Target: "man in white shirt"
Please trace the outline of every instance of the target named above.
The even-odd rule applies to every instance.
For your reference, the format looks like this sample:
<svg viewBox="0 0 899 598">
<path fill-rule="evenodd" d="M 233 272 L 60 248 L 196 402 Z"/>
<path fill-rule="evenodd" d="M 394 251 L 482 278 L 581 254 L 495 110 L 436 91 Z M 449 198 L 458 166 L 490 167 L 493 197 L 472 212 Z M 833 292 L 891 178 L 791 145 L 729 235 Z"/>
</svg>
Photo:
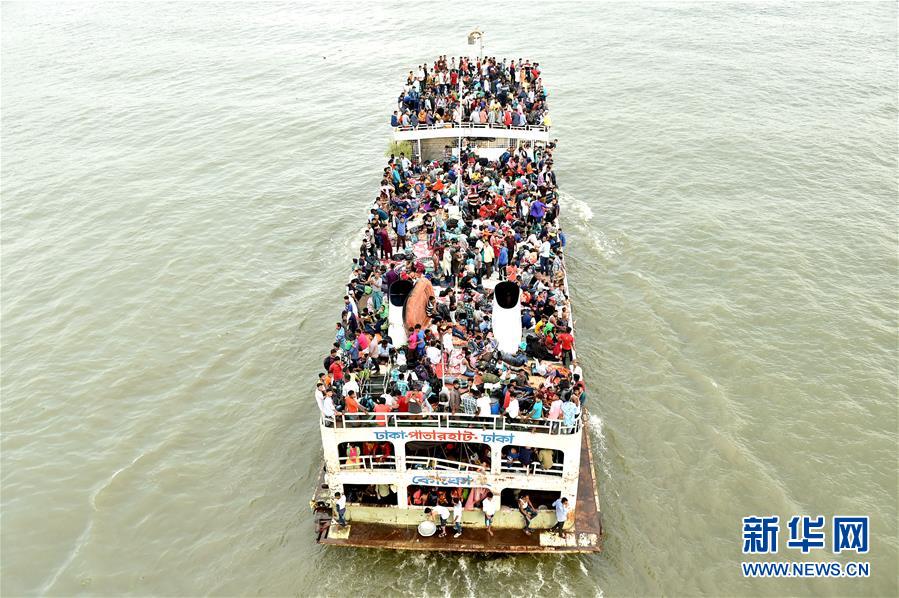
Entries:
<svg viewBox="0 0 899 598">
<path fill-rule="evenodd" d="M 551 244 L 546 236 L 544 234 L 539 250 L 540 266 L 542 271 L 545 273 L 549 271 L 549 260 L 552 254 Z"/>
<path fill-rule="evenodd" d="M 342 394 L 345 398 L 351 390 L 357 395 L 361 394 L 359 385 L 354 376 L 352 376 L 349 374 L 345 374 L 345 381 L 343 387 Z"/>
<path fill-rule="evenodd" d="M 577 380 L 583 380 L 583 372 L 577 360 L 573 360 L 571 366 L 571 373 L 573 377 L 576 376 L 578 377 Z"/>
<path fill-rule="evenodd" d="M 439 537 L 445 537 L 446 533 L 446 525 L 450 515 L 450 511 L 444 506 L 439 504 L 432 508 L 426 508 L 425 513 L 436 522 L 440 531 Z"/>
<path fill-rule="evenodd" d="M 336 413 L 336 411 L 333 400 L 333 390 L 327 390 L 323 399 L 321 407 L 322 413 L 325 419 L 325 425 L 329 427 L 334 425 L 333 424 Z"/>
<path fill-rule="evenodd" d="M 336 510 L 338 515 L 338 519 L 337 523 L 342 526 L 346 525 L 345 515 L 346 511 L 346 497 L 339 492 L 338 492 L 334 494 L 334 502 Z"/>
<path fill-rule="evenodd" d="M 453 508 L 454 526 L 454 538 L 459 538 L 462 534 L 463 505 L 461 496 L 457 496 L 454 500 Z"/>
<path fill-rule="evenodd" d="M 478 417 L 491 417 L 491 404 L 490 397 L 486 394 L 482 394 L 477 398 L 476 402 L 478 409 Z"/>
<path fill-rule="evenodd" d="M 488 491 L 487 496 L 483 499 L 481 507 L 484 513 L 485 521 L 485 525 L 490 536 L 493 536 L 492 526 L 493 518 L 498 508 L 496 500 L 492 492 Z"/>
<path fill-rule="evenodd" d="M 438 346 L 434 345 L 430 345 L 424 350 L 428 360 L 432 366 L 436 366 L 441 362 L 442 358 L 442 351 Z"/>
<path fill-rule="evenodd" d="M 514 420 L 518 419 L 519 415 L 520 409 L 518 398 L 513 395 L 510 400 L 508 406 L 506 410 L 506 416 L 510 419 Z"/>
<path fill-rule="evenodd" d="M 454 348 L 453 341 L 453 336 L 451 330 L 451 328 L 447 328 L 442 337 L 443 350 L 449 355 L 451 354 Z"/>
<path fill-rule="evenodd" d="M 315 399 L 319 409 L 323 414 L 324 412 L 323 403 L 325 395 L 324 392 L 324 384 L 318 383 L 316 386 L 315 395 Z"/>
</svg>

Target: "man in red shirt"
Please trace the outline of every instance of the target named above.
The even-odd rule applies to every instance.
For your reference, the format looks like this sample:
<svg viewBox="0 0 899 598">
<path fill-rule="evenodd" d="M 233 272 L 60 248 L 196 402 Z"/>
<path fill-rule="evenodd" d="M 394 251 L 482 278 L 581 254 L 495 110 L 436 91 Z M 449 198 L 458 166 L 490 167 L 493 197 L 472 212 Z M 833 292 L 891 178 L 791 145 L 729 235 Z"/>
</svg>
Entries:
<svg viewBox="0 0 899 598">
<path fill-rule="evenodd" d="M 337 359 L 332 362 L 329 368 L 329 372 L 331 375 L 332 380 L 343 380 L 343 367 L 341 361 Z"/>
<path fill-rule="evenodd" d="M 400 413 L 408 413 L 408 396 L 405 394 L 399 394 L 397 397 L 397 411 Z"/>
<path fill-rule="evenodd" d="M 562 353 L 562 363 L 568 368 L 572 360 L 572 355 L 574 340 L 569 328 L 565 328 L 562 333 L 558 335 L 558 339 L 561 345 Z"/>
</svg>

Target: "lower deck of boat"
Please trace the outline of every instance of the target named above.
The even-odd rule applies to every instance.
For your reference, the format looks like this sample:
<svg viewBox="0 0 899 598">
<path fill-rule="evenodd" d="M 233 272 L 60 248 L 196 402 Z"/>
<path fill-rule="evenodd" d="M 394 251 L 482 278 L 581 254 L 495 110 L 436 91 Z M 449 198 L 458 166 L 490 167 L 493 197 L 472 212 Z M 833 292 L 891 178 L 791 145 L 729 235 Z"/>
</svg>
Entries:
<svg viewBox="0 0 899 598">
<path fill-rule="evenodd" d="M 452 527 L 448 525 L 446 537 L 423 537 L 418 534 L 417 527 L 355 522 L 343 527 L 332 526 L 327 535 L 318 542 L 330 546 L 338 546 L 404 550 L 488 553 L 567 553 L 601 552 L 603 532 L 589 430 L 586 424 L 582 436 L 578 494 L 574 518 L 574 526 L 563 535 L 552 533 L 547 530 L 534 530 L 529 536 L 520 529 L 496 528 L 492 537 L 488 534 L 486 528 L 465 527 L 460 538 L 453 538 Z"/>
</svg>

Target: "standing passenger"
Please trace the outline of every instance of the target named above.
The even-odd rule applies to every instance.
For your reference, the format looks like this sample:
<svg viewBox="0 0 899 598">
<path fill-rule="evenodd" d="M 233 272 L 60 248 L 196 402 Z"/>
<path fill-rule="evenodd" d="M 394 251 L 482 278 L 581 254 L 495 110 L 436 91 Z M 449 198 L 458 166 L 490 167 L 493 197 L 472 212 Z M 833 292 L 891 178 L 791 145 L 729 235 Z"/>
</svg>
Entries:
<svg viewBox="0 0 899 598">
<path fill-rule="evenodd" d="M 346 497 L 339 492 L 338 492 L 334 494 L 335 504 L 336 510 L 338 515 L 338 519 L 337 523 L 342 526 L 346 525 L 345 515 L 346 513 Z"/>
<path fill-rule="evenodd" d="M 531 535 L 530 524 L 533 519 L 537 516 L 537 512 L 534 508 L 532 502 L 531 502 L 527 493 L 523 493 L 519 496 L 518 503 L 518 507 L 525 520 L 524 531 L 526 535 Z"/>
<path fill-rule="evenodd" d="M 487 528 L 488 535 L 493 536 L 492 525 L 494 516 L 497 511 L 497 505 L 492 492 L 488 491 L 486 496 L 483 500 L 481 506 L 484 513 L 486 529 Z"/>
<path fill-rule="evenodd" d="M 459 538 L 462 534 L 463 501 L 460 493 L 455 496 L 453 508 L 454 524 L 454 538 Z"/>
<path fill-rule="evenodd" d="M 382 226 L 379 233 L 381 241 L 380 244 L 381 259 L 392 259 L 393 255 L 392 246 L 386 226 Z"/>
<path fill-rule="evenodd" d="M 397 237 L 397 250 L 401 250 L 405 251 L 406 246 L 407 224 L 407 219 L 404 214 L 400 214 L 399 211 L 395 211 L 394 226 Z"/>
<path fill-rule="evenodd" d="M 569 511 L 567 498 L 562 497 L 551 503 L 555 510 L 556 520 L 556 524 L 552 527 L 550 531 L 557 532 L 564 537 L 565 533 L 563 527 L 567 520 Z"/>
</svg>

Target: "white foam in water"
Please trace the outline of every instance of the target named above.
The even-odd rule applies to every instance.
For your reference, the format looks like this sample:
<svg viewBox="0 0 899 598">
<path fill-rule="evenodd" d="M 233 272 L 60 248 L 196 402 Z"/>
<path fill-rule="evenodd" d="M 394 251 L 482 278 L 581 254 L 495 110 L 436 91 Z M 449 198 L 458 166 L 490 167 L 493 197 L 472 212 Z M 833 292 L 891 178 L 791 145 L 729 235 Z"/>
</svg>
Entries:
<svg viewBox="0 0 899 598">
<path fill-rule="evenodd" d="M 603 419 L 598 415 L 592 412 L 588 414 L 589 430 L 596 442 L 596 447 L 602 471 L 607 478 L 611 479 L 611 472 L 606 458 L 607 448 L 603 431 Z"/>
<path fill-rule="evenodd" d="M 594 213 L 588 204 L 582 200 L 576 198 L 570 193 L 563 191 L 559 191 L 560 198 L 565 201 L 570 212 L 581 219 L 585 223 L 593 219 Z"/>
<path fill-rule="evenodd" d="M 588 241 L 587 245 L 598 254 L 608 259 L 620 254 L 618 244 L 611 240 L 601 231 L 590 224 L 594 217 L 594 213 L 591 207 L 584 201 L 565 191 L 560 191 L 559 195 L 565 204 L 562 217 L 562 223 L 563 229 L 572 230 L 577 230 L 580 238 L 586 238 Z"/>
</svg>

